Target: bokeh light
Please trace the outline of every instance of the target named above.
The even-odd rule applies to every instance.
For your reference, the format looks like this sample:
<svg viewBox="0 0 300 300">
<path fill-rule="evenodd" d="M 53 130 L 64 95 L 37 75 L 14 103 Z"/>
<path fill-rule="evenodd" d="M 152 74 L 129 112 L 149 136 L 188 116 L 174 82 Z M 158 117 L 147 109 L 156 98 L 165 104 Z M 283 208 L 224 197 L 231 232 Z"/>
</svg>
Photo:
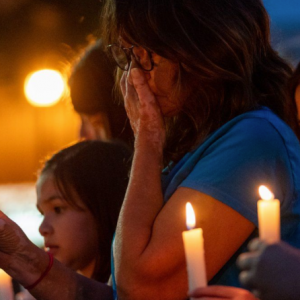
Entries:
<svg viewBox="0 0 300 300">
<path fill-rule="evenodd" d="M 28 75 L 25 81 L 24 87 L 24 91 L 27 99 L 32 106 L 46 107 L 51 106 L 57 103 L 61 99 L 64 94 L 66 90 L 66 84 L 64 79 L 60 72 L 53 70 L 47 69 L 37 71 Z"/>
<path fill-rule="evenodd" d="M 20 226 L 30 240 L 38 246 L 40 247 L 43 246 L 43 238 L 39 232 L 39 227 L 42 221 L 42 216 L 38 211 L 36 207 L 36 197 L 35 182 L 22 182 L 24 183 L 6 184 L 0 184 L 0 210 L 2 211 L 10 218 Z M 1 297 L 0 295 L 0 299 L 3 300 Z"/>
</svg>

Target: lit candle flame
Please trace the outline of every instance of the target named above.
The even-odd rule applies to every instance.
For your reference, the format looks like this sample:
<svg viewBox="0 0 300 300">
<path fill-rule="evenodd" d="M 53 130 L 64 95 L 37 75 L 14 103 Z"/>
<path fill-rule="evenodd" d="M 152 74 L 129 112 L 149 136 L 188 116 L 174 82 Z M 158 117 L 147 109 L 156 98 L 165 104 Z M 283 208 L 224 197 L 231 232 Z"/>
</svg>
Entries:
<svg viewBox="0 0 300 300">
<path fill-rule="evenodd" d="M 260 197 L 264 200 L 273 200 L 274 198 L 274 194 L 266 187 L 262 185 L 262 186 L 259 187 L 259 191 Z"/>
<path fill-rule="evenodd" d="M 187 202 L 186 205 L 186 225 L 189 230 L 195 228 L 196 222 L 195 218 L 195 214 L 192 206 L 190 202 Z"/>
</svg>

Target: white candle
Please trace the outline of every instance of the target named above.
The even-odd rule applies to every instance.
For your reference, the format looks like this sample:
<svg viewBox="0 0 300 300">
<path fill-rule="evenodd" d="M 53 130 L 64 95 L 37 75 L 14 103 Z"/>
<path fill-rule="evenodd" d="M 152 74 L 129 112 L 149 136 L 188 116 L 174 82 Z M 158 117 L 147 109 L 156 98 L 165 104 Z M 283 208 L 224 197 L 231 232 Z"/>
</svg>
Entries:
<svg viewBox="0 0 300 300">
<path fill-rule="evenodd" d="M 0 270 L 0 299 L 7 300 L 12 300 L 14 299 L 13 290 L 12 286 L 11 277 L 1 269 Z"/>
<path fill-rule="evenodd" d="M 194 229 L 196 223 L 195 220 L 195 215 L 192 207 L 189 201 L 186 205 L 186 225 L 189 230 L 182 233 L 186 259 L 188 276 L 189 292 L 197 288 L 207 286 L 206 272 L 205 263 L 204 252 L 204 248 L 203 233 L 201 228 Z"/>
<path fill-rule="evenodd" d="M 264 186 L 259 186 L 259 193 L 262 199 L 258 200 L 257 206 L 258 210 L 258 215 L 259 237 L 268 243 L 274 243 L 280 241 L 280 202 L 278 199 L 274 199 L 274 195 Z"/>
</svg>

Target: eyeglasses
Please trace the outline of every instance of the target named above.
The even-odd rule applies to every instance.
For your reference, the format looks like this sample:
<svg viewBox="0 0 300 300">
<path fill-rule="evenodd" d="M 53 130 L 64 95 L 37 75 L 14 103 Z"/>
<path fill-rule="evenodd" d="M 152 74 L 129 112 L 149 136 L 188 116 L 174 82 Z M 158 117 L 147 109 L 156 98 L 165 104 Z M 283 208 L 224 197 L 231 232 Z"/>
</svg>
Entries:
<svg viewBox="0 0 300 300">
<path fill-rule="evenodd" d="M 132 60 L 131 58 L 132 56 L 134 57 L 136 61 L 144 71 L 150 71 L 152 70 L 154 66 L 154 61 L 153 63 L 151 52 L 141 47 L 137 46 L 134 45 L 128 48 L 125 48 L 120 46 L 116 44 L 112 44 L 107 46 L 108 50 L 109 48 L 110 53 L 118 66 L 120 68 L 125 71 L 128 71 Z"/>
</svg>

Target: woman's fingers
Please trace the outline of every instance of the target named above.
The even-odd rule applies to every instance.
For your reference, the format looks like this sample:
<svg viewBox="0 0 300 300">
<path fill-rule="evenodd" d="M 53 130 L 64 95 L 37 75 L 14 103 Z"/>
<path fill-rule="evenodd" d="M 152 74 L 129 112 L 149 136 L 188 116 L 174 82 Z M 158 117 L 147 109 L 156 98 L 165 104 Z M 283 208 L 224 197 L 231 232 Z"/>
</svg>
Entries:
<svg viewBox="0 0 300 300">
<path fill-rule="evenodd" d="M 253 289 L 255 285 L 255 272 L 259 257 L 258 258 L 258 253 L 243 253 L 238 257 L 237 261 L 237 265 L 242 271 L 239 276 L 239 280 L 243 286 L 244 286 L 250 289 Z"/>
<path fill-rule="evenodd" d="M 261 251 L 265 248 L 267 244 L 263 241 L 258 238 L 256 238 L 254 239 L 249 242 L 248 247 L 249 251 Z"/>
<path fill-rule="evenodd" d="M 258 257 L 258 253 L 252 253 L 248 252 L 246 253 L 242 253 L 238 258 L 236 262 L 237 266 L 242 270 L 248 270 L 254 267 L 257 263 Z"/>
<path fill-rule="evenodd" d="M 124 106 L 130 122 L 132 130 L 133 130 L 134 134 L 136 133 L 138 124 L 139 116 L 139 101 L 138 96 L 133 86 L 130 82 L 128 77 L 130 72 L 125 71 L 122 76 L 121 78 L 120 85 L 124 100 Z"/>
<path fill-rule="evenodd" d="M 256 280 L 255 275 L 252 269 L 247 271 L 242 271 L 239 275 L 239 280 L 242 285 L 247 288 L 251 290 L 255 288 L 256 286 Z"/>
<path fill-rule="evenodd" d="M 129 118 L 131 126 L 136 137 L 139 132 L 151 132 L 152 137 L 155 138 L 155 143 L 157 139 L 162 146 L 165 139 L 165 133 L 164 122 L 160 108 L 150 87 L 144 71 L 140 69 L 133 59 L 133 60 L 128 71 L 123 73 L 120 83 L 121 89 L 124 99 L 125 109 Z"/>
<path fill-rule="evenodd" d="M 141 105 L 145 105 L 148 103 L 153 102 L 157 103 L 154 95 L 148 84 L 147 80 L 143 71 L 139 68 L 131 68 L 130 70 L 130 74 L 134 88 L 138 96 Z"/>
<path fill-rule="evenodd" d="M 249 243 L 248 247 L 251 252 L 244 253 L 239 256 L 236 263 L 237 265 L 242 271 L 239 276 L 239 279 L 242 285 L 250 289 L 252 289 L 256 287 L 256 277 L 257 267 L 260 257 L 261 252 L 262 252 L 265 247 L 265 243 L 262 241 L 258 239 L 254 239 Z"/>
<path fill-rule="evenodd" d="M 4 214 L 0 209 L 0 218 L 4 220 L 9 223 L 10 222 L 12 222 L 6 214 Z"/>
<path fill-rule="evenodd" d="M 237 262 L 236 261 L 238 267 L 242 270 L 249 270 L 255 268 L 258 262 L 259 258 L 259 256 L 265 247 L 266 246 L 265 242 L 262 241 L 258 239 L 253 239 L 248 245 L 248 250 L 249 248 L 250 252 L 243 253 L 238 257 Z"/>
<path fill-rule="evenodd" d="M 0 252 L 4 253 L 9 254 L 13 253 L 16 249 L 17 246 L 20 242 L 20 238 L 18 234 L 16 234 L 15 227 L 10 224 L 12 222 L 8 222 L 8 220 L 5 220 L 3 216 L 1 214 L 0 225 Z M 5 215 L 4 216 L 7 218 Z"/>
</svg>

